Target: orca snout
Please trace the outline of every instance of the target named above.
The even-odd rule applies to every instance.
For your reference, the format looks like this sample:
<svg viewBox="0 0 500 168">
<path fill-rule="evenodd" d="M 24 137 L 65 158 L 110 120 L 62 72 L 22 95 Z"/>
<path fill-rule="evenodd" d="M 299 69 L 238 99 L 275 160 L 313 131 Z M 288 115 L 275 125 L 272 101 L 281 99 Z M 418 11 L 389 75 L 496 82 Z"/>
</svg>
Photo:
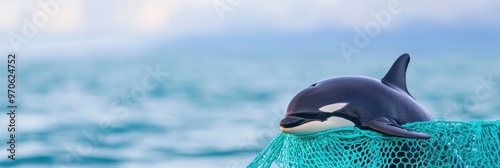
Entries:
<svg viewBox="0 0 500 168">
<path fill-rule="evenodd" d="M 307 122 L 311 120 L 300 117 L 294 116 L 286 116 L 285 118 L 280 121 L 280 127 L 285 128 L 290 128 L 298 126 Z"/>
</svg>

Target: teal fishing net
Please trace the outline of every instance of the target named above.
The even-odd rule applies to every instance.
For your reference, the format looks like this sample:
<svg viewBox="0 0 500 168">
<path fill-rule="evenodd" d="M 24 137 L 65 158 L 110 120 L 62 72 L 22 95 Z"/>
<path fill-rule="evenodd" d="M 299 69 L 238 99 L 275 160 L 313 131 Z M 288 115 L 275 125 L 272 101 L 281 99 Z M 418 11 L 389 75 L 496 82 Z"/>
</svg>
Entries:
<svg viewBox="0 0 500 168">
<path fill-rule="evenodd" d="M 471 121 L 467 122 L 438 120 L 425 122 L 408 123 L 402 126 L 411 130 L 431 134 L 431 139 L 413 139 L 388 136 L 371 130 L 362 130 L 355 127 L 347 127 L 329 130 L 313 134 L 300 136 L 281 133 L 276 136 L 270 143 L 248 166 L 249 167 L 294 167 L 378 167 L 427 167 L 431 168 L 440 167 L 454 168 L 491 167 L 500 167 L 500 120 L 494 121 Z"/>
</svg>

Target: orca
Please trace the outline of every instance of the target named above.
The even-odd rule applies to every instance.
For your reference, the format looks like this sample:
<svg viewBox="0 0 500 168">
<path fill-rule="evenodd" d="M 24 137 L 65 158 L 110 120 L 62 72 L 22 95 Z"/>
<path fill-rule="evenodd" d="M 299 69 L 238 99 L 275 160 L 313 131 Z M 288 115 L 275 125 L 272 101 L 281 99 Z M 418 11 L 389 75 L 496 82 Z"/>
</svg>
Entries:
<svg viewBox="0 0 500 168">
<path fill-rule="evenodd" d="M 285 118 L 280 121 L 280 130 L 285 133 L 300 135 L 314 133 L 334 128 L 349 126 L 355 126 L 362 129 L 371 129 L 392 136 L 411 138 L 419 138 L 426 139 L 431 137 L 428 134 L 409 130 L 400 126 L 407 123 L 433 120 L 433 118 L 413 97 L 408 91 L 406 83 L 406 71 L 411 57 L 405 53 L 398 58 L 384 77 L 380 80 L 368 77 L 360 76 L 347 76 L 335 77 L 323 80 L 313 84 L 296 94 L 291 100 L 287 108 Z"/>
</svg>

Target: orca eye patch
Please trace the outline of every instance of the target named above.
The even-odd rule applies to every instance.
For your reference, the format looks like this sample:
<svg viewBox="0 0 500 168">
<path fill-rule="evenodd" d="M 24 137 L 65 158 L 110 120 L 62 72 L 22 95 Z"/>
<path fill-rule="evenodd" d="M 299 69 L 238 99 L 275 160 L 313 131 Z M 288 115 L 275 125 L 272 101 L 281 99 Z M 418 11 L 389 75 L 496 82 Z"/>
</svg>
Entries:
<svg viewBox="0 0 500 168">
<path fill-rule="evenodd" d="M 319 109 L 320 111 L 327 112 L 331 113 L 341 109 L 347 105 L 349 103 L 345 103 L 341 102 L 342 103 L 336 103 L 330 104 L 323 106 L 320 108 Z"/>
</svg>

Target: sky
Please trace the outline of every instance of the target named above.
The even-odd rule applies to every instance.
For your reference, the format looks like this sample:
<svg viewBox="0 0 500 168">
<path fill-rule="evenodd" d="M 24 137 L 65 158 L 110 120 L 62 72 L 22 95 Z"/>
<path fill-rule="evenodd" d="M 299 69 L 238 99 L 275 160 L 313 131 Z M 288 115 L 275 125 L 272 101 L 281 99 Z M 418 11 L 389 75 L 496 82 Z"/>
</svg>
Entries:
<svg viewBox="0 0 500 168">
<path fill-rule="evenodd" d="M 463 53 L 480 51 L 484 54 L 497 54 L 495 47 L 500 45 L 499 1 L 429 1 L 409 1 L 389 0 L 372 2 L 360 1 L 341 1 L 321 0 L 313 1 L 217 0 L 151 0 L 137 1 L 127 0 L 123 1 L 113 0 L 104 2 L 75 0 L 16 1 L 12 0 L 1 0 L 0 5 L 0 48 L 4 53 L 15 51 L 27 58 L 81 58 L 123 56 L 136 57 L 142 53 L 159 54 L 166 52 L 174 53 L 216 51 L 234 51 L 239 54 L 250 53 L 255 51 L 282 52 L 316 52 L 349 57 L 362 54 L 394 51 L 400 53 L 405 51 L 425 53 L 431 51 L 435 53 L 459 49 Z"/>
</svg>

